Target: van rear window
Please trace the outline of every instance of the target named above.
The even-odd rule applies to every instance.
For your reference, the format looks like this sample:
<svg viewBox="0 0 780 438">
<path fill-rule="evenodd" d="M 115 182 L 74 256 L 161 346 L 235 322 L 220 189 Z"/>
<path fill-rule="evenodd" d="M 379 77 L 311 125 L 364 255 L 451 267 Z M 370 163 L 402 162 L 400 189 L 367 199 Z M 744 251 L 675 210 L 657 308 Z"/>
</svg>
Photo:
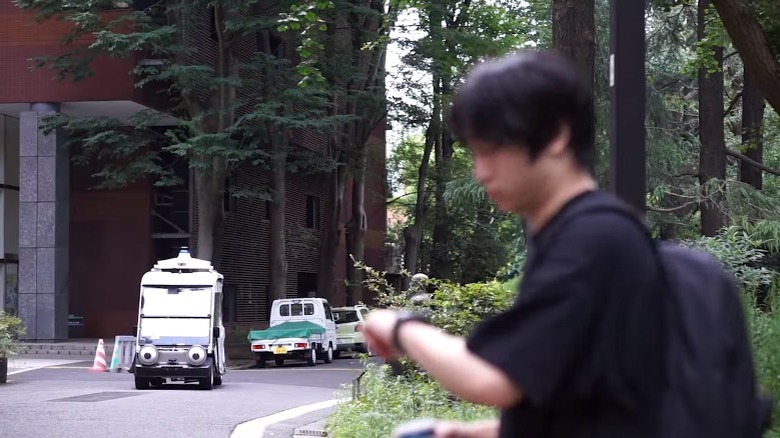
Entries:
<svg viewBox="0 0 780 438">
<path fill-rule="evenodd" d="M 293 303 L 291 304 L 282 304 L 279 309 L 280 315 L 283 316 L 305 316 L 314 315 L 314 305 L 311 303 Z"/>
</svg>

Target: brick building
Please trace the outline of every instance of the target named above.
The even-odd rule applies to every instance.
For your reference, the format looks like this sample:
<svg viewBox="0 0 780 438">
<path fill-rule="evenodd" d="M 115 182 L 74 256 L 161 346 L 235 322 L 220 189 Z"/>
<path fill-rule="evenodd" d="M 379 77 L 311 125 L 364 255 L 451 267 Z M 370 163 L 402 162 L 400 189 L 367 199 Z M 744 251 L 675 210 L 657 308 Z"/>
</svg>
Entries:
<svg viewBox="0 0 780 438">
<path fill-rule="evenodd" d="M 92 65 L 95 75 L 77 83 L 52 81 L 52 70 L 29 71 L 31 57 L 58 53 L 67 24 L 59 21 L 36 26 L 29 14 L 20 11 L 10 2 L 0 2 L 0 193 L 2 262 L 0 268 L 0 302 L 6 310 L 20 315 L 25 322 L 30 340 L 62 340 L 68 338 L 68 321 L 83 321 L 83 333 L 71 332 L 70 337 L 108 337 L 128 333 L 135 321 L 140 277 L 159 258 L 170 257 L 180 245 L 195 246 L 194 197 L 189 185 L 161 190 L 146 180 L 112 191 L 93 190 L 92 168 L 72 165 L 70 152 L 62 148 L 63 133 L 44 136 L 38 129 L 40 114 L 55 111 L 80 116 L 108 115 L 123 118 L 146 108 L 163 109 L 162 103 L 152 93 L 134 88 L 134 78 L 127 74 L 141 58 L 123 59 L 97 58 Z M 220 264 L 225 280 L 228 323 L 242 327 L 261 327 L 267 319 L 268 237 L 267 203 L 260 200 L 226 198 L 224 205 L 226 220 Z M 326 210 L 325 175 L 289 174 L 286 187 L 287 251 L 287 296 L 304 296 L 317 288 L 318 244 Z M 384 240 L 386 231 L 384 126 L 378 126 L 370 140 L 366 207 L 367 215 L 366 260 L 369 265 L 384 269 Z M 266 171 L 245 164 L 230 176 L 236 185 L 262 185 L 269 179 Z M 344 305 L 344 281 L 347 257 L 342 241 L 337 258 L 334 305 Z M 301 133 L 295 136 L 295 145 L 319 151 L 325 148 L 314 136 Z M 350 210 L 350 184 L 347 184 L 343 221 Z M 189 182 L 189 168 L 180 165 L 176 171 Z"/>
</svg>

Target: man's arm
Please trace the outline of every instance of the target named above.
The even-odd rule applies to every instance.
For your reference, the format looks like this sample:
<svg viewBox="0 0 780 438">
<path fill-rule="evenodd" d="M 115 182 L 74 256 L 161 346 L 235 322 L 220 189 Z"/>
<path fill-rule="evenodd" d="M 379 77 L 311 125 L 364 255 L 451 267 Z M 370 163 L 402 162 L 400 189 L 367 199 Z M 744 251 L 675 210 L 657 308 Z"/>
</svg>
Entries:
<svg viewBox="0 0 780 438">
<path fill-rule="evenodd" d="M 398 335 L 399 342 L 408 356 L 431 374 L 443 387 L 462 399 L 476 403 L 505 408 L 515 405 L 521 400 L 521 391 L 501 370 L 472 353 L 467 347 L 465 339 L 448 334 L 431 325 L 411 320 L 400 327 Z M 373 349 L 386 358 L 393 358 L 402 354 L 394 348 L 392 338 L 392 332 L 397 320 L 397 313 L 384 310 L 371 313 L 364 327 L 364 333 Z"/>
</svg>

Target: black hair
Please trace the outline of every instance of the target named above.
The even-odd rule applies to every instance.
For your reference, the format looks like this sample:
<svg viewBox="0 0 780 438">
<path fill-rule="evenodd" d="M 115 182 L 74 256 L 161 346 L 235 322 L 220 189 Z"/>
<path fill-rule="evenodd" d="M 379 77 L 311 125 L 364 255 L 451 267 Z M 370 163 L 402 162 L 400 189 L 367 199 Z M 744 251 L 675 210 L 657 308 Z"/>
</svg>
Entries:
<svg viewBox="0 0 780 438">
<path fill-rule="evenodd" d="M 569 145 L 578 163 L 587 168 L 593 159 L 593 98 L 590 89 L 577 67 L 568 59 L 552 52 L 538 51 L 522 51 L 505 57 L 482 62 L 473 68 L 455 95 L 449 115 L 449 125 L 454 134 L 462 141 L 479 140 L 500 146 L 517 145 L 527 148 L 531 159 L 536 158 L 560 131 L 562 125 L 568 125 L 571 130 L 571 140 Z"/>
</svg>

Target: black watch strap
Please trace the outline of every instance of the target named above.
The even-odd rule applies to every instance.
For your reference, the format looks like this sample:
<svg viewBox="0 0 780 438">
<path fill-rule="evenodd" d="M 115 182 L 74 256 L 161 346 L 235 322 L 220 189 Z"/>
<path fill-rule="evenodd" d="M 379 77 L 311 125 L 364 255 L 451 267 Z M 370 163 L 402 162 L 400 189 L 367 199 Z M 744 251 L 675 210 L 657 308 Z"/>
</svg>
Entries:
<svg viewBox="0 0 780 438">
<path fill-rule="evenodd" d="M 423 314 L 418 312 L 400 311 L 392 332 L 392 340 L 394 348 L 405 355 L 406 352 L 400 342 L 399 335 L 401 327 L 406 323 L 412 321 L 416 321 L 430 324 L 430 320 Z"/>
</svg>

